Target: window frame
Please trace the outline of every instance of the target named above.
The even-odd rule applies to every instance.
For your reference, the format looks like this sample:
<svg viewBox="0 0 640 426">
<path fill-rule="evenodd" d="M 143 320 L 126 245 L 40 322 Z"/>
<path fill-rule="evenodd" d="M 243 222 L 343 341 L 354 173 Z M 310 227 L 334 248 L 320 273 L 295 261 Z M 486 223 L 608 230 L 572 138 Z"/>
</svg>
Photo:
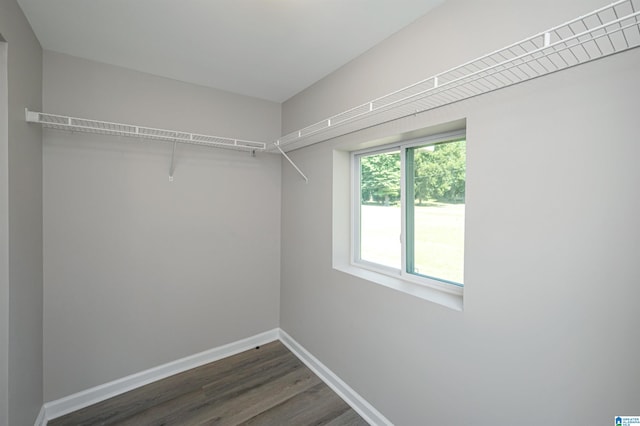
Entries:
<svg viewBox="0 0 640 426">
<path fill-rule="evenodd" d="M 351 255 L 351 264 L 356 266 L 359 265 L 364 266 L 368 269 L 389 274 L 395 274 L 398 270 L 395 268 L 362 259 L 359 255 L 361 251 L 360 236 L 360 223 L 361 215 L 359 214 L 360 208 L 360 183 L 361 185 L 359 157 L 375 155 L 400 151 L 401 163 L 400 167 L 401 169 L 400 173 L 401 197 L 400 202 L 402 205 L 403 199 L 402 182 L 404 177 L 404 173 L 402 169 L 403 162 L 402 157 L 402 149 L 396 144 L 392 144 L 360 151 L 356 151 L 352 152 L 352 190 L 351 215 L 352 229 L 351 236 L 352 246 Z M 401 237 L 401 246 L 405 245 L 404 244 Z M 400 235 L 404 235 L 402 229 Z"/>
<path fill-rule="evenodd" d="M 403 140 L 390 144 L 382 145 L 360 150 L 352 151 L 350 155 L 351 181 L 351 235 L 350 266 L 396 278 L 408 284 L 428 287 L 451 294 L 462 296 L 465 283 L 457 283 L 443 279 L 407 272 L 407 231 L 406 162 L 406 149 L 418 146 L 426 146 L 462 140 L 466 140 L 466 128 L 456 131 L 441 133 L 425 137 Z M 400 150 L 400 174 L 401 234 L 400 238 L 401 248 L 401 267 L 398 269 L 360 259 L 360 208 L 361 202 L 360 157 L 391 152 Z"/>
</svg>

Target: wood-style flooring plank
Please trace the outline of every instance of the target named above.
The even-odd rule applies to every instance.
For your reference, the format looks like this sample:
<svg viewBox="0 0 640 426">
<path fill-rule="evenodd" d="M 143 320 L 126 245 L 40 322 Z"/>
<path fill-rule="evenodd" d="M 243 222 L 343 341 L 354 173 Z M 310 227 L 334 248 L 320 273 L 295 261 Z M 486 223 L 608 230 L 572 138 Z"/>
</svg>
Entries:
<svg viewBox="0 0 640 426">
<path fill-rule="evenodd" d="M 207 416 L 206 421 L 199 424 L 211 426 L 232 426 L 237 425 L 283 402 L 308 389 L 321 383 L 320 379 L 304 366 L 294 371 L 270 382 L 263 387 L 254 388 L 236 398 L 229 400 L 223 404 L 211 404 L 206 412 Z"/>
<path fill-rule="evenodd" d="M 368 424 L 341 399 L 278 340 L 262 346 L 164 379 L 50 421 L 49 426 L 77 426 L 81 425 L 102 426 L 187 426 L 284 425 L 306 425 L 359 426 Z"/>
<path fill-rule="evenodd" d="M 276 341 L 264 345 L 257 349 L 252 349 L 222 360 L 204 365 L 149 384 L 48 422 L 48 426 L 104 426 L 114 424 L 147 409 L 164 403 L 182 395 L 199 389 L 203 386 L 234 371 L 249 369 L 269 360 L 291 354 L 280 342 Z"/>
<path fill-rule="evenodd" d="M 345 412 L 352 409 L 323 382 L 313 387 L 256 416 L 241 424 L 244 426 L 253 426 L 257 425 L 266 426 L 291 425 L 324 425 L 329 422 L 340 416 Z"/>
<path fill-rule="evenodd" d="M 325 426 L 368 426 L 368 424 L 357 412 L 352 409 L 349 409 L 339 416 L 324 425 Z"/>
<path fill-rule="evenodd" d="M 266 374 L 256 374 L 230 384 L 224 383 L 220 387 L 207 385 L 196 394 L 190 394 L 153 408 L 123 421 L 117 426 L 152 425 L 182 425 L 186 426 L 203 424 L 207 422 L 211 424 L 238 424 L 234 419 L 242 415 L 243 411 L 269 408 L 271 400 L 276 399 L 272 405 L 286 399 L 310 386 L 317 384 L 320 380 L 292 355 L 289 355 L 285 361 Z"/>
</svg>

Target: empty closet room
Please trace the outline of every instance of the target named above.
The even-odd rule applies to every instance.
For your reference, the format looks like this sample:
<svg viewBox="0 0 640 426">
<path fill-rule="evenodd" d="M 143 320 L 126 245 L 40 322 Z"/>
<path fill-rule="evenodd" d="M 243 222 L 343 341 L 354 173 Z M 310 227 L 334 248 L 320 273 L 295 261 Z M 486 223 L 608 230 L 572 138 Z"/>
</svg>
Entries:
<svg viewBox="0 0 640 426">
<path fill-rule="evenodd" d="M 614 424 L 617 416 L 640 416 L 640 226 L 636 223 L 640 206 L 640 121 L 640 1 L 566 0 L 373 0 L 350 2 L 307 0 L 84 2 L 80 1 L 0 0 L 0 426 L 38 425 L 170 375 L 279 341 L 367 423 L 399 425 Z M 456 180 L 439 193 L 422 188 L 418 169 L 455 143 L 465 143 Z M 417 234 L 453 239 L 453 231 L 418 221 L 426 211 L 457 226 L 460 242 L 451 265 L 437 266 L 447 249 L 435 241 L 426 255 Z M 392 159 L 395 168 L 384 176 L 394 181 L 371 189 L 366 173 L 370 163 Z M 428 173 L 453 169 L 450 162 Z M 367 228 L 372 210 L 379 221 Z"/>
</svg>

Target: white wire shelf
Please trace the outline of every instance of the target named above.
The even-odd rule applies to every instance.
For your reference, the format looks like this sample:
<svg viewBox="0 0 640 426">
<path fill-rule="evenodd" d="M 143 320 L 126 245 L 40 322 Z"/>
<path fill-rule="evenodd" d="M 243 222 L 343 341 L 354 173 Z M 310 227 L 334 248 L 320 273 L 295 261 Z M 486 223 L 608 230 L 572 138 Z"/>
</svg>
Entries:
<svg viewBox="0 0 640 426">
<path fill-rule="evenodd" d="M 281 137 L 275 144 L 288 151 L 382 123 L 443 106 L 526 81 L 640 46 L 640 0 L 621 0 L 543 32 L 411 85 L 360 105 Z"/>
<path fill-rule="evenodd" d="M 207 135 L 178 131 L 161 129 L 118 123 L 86 119 L 26 110 L 26 121 L 41 124 L 43 127 L 67 131 L 99 134 L 140 138 L 169 142 L 247 151 L 264 151 L 267 143 Z"/>
</svg>

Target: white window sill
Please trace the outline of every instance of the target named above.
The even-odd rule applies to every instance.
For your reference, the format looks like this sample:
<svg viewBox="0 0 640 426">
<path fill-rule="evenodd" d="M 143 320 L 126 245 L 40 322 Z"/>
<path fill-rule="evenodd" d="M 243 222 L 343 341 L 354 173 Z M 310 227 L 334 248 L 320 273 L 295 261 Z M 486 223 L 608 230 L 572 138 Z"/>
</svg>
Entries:
<svg viewBox="0 0 640 426">
<path fill-rule="evenodd" d="M 334 264 L 333 268 L 337 270 L 357 277 L 408 294 L 449 308 L 458 311 L 463 311 L 463 298 L 462 294 L 456 294 L 426 285 L 420 284 L 404 279 L 400 276 L 393 276 L 379 272 L 348 264 Z"/>
<path fill-rule="evenodd" d="M 333 269 L 346 273 L 364 280 L 384 286 L 424 300 L 432 302 L 457 311 L 463 311 L 463 288 L 449 288 L 436 280 L 428 280 L 424 282 L 433 281 L 433 286 L 417 283 L 406 279 L 398 274 L 392 274 L 366 269 L 361 266 L 350 263 L 351 249 L 351 238 L 353 226 L 351 222 L 352 185 L 351 166 L 351 155 L 349 151 L 333 150 L 333 180 L 332 209 L 333 213 L 332 224 L 332 261 Z"/>
</svg>

